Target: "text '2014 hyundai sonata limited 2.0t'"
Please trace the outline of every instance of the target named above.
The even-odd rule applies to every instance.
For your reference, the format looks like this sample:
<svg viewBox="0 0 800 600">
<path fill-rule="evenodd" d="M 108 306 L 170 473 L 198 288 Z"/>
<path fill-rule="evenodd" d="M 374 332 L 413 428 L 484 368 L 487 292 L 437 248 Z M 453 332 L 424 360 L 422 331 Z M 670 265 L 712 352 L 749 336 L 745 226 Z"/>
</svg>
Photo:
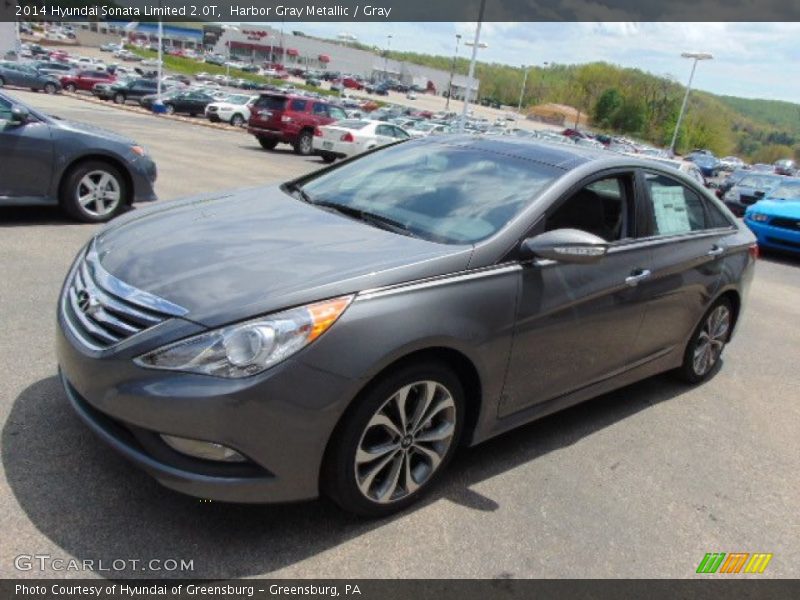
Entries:
<svg viewBox="0 0 800 600">
<path fill-rule="evenodd" d="M 315 498 L 322 492 L 349 511 L 382 516 L 410 505 L 431 487 L 460 445 L 477 443 L 536 418 L 660 372 L 672 370 L 690 382 L 701 382 L 713 372 L 739 318 L 757 253 L 753 235 L 696 182 L 669 167 L 603 151 L 515 139 L 438 136 L 394 145 L 278 186 L 168 203 L 125 215 L 102 230 L 83 249 L 67 275 L 59 305 L 58 354 L 63 385 L 74 409 L 103 440 L 170 488 L 201 497 L 234 502 L 276 502 Z"/>
</svg>

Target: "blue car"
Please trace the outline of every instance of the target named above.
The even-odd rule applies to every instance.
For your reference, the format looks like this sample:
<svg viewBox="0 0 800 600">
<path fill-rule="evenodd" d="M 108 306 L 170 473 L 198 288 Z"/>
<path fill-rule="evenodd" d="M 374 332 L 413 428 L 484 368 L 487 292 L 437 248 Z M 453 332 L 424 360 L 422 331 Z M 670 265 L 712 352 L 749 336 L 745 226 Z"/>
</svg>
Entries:
<svg viewBox="0 0 800 600">
<path fill-rule="evenodd" d="M 800 253 L 800 178 L 782 182 L 772 189 L 764 198 L 748 208 L 745 213 L 745 223 L 757 237 L 759 246 L 792 252 Z"/>
</svg>

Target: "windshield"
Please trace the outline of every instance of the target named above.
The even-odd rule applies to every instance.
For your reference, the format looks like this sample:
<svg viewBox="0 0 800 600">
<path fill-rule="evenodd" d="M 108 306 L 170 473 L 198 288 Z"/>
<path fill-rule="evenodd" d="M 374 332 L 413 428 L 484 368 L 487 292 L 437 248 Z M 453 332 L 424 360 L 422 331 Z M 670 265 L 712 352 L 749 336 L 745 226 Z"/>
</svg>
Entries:
<svg viewBox="0 0 800 600">
<path fill-rule="evenodd" d="M 474 243 L 496 233 L 525 208 L 546 187 L 563 172 L 559 169 L 515 157 L 472 148 L 425 144 L 404 144 L 387 148 L 320 175 L 303 186 L 307 201 L 338 205 L 372 214 L 401 224 L 410 234 L 439 243 L 464 244 Z"/>
<path fill-rule="evenodd" d="M 368 126 L 369 122 L 367 121 L 351 119 L 345 119 L 347 120 L 342 120 L 335 123 L 336 127 L 349 129 L 356 130 L 360 130 Z"/>
<path fill-rule="evenodd" d="M 232 104 L 241 105 L 245 104 L 250 100 L 251 96 L 245 95 L 231 95 L 225 99 L 225 101 Z"/>
<path fill-rule="evenodd" d="M 790 183 L 780 184 L 767 195 L 771 198 L 787 200 L 800 200 L 800 182 Z"/>
<path fill-rule="evenodd" d="M 754 188 L 769 188 L 774 182 L 774 178 L 767 176 L 748 176 L 743 178 L 742 178 L 738 185 L 739 187 Z"/>
</svg>

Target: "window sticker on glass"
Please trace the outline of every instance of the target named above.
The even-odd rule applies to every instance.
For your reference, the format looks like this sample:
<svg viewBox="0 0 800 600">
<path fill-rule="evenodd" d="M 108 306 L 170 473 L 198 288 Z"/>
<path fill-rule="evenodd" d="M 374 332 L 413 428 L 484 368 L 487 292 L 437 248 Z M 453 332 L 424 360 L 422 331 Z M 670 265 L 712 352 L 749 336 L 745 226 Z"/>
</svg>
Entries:
<svg viewBox="0 0 800 600">
<path fill-rule="evenodd" d="M 682 233 L 692 230 L 689 218 L 687 203 L 682 186 L 665 186 L 652 182 L 650 187 L 657 230 L 660 235 L 666 235 Z"/>
</svg>

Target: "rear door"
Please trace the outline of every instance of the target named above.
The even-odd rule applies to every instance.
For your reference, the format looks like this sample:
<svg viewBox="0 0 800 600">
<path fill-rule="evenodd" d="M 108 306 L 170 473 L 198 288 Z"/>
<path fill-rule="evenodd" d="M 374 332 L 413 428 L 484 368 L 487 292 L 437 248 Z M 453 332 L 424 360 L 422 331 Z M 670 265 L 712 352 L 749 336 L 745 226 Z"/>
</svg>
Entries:
<svg viewBox="0 0 800 600">
<path fill-rule="evenodd" d="M 641 291 L 648 297 L 642 329 L 636 344 L 633 360 L 644 360 L 658 357 L 684 344 L 720 285 L 724 259 L 728 252 L 727 242 L 736 232 L 735 227 L 702 193 L 679 180 L 661 172 L 643 170 L 639 173 L 646 223 L 642 242 L 648 245 L 651 252 L 650 277 L 640 284 Z"/>
<path fill-rule="evenodd" d="M 281 118 L 288 100 L 287 96 L 267 94 L 262 94 L 255 103 L 251 115 L 252 124 L 258 127 L 276 129 L 280 129 Z"/>
</svg>

